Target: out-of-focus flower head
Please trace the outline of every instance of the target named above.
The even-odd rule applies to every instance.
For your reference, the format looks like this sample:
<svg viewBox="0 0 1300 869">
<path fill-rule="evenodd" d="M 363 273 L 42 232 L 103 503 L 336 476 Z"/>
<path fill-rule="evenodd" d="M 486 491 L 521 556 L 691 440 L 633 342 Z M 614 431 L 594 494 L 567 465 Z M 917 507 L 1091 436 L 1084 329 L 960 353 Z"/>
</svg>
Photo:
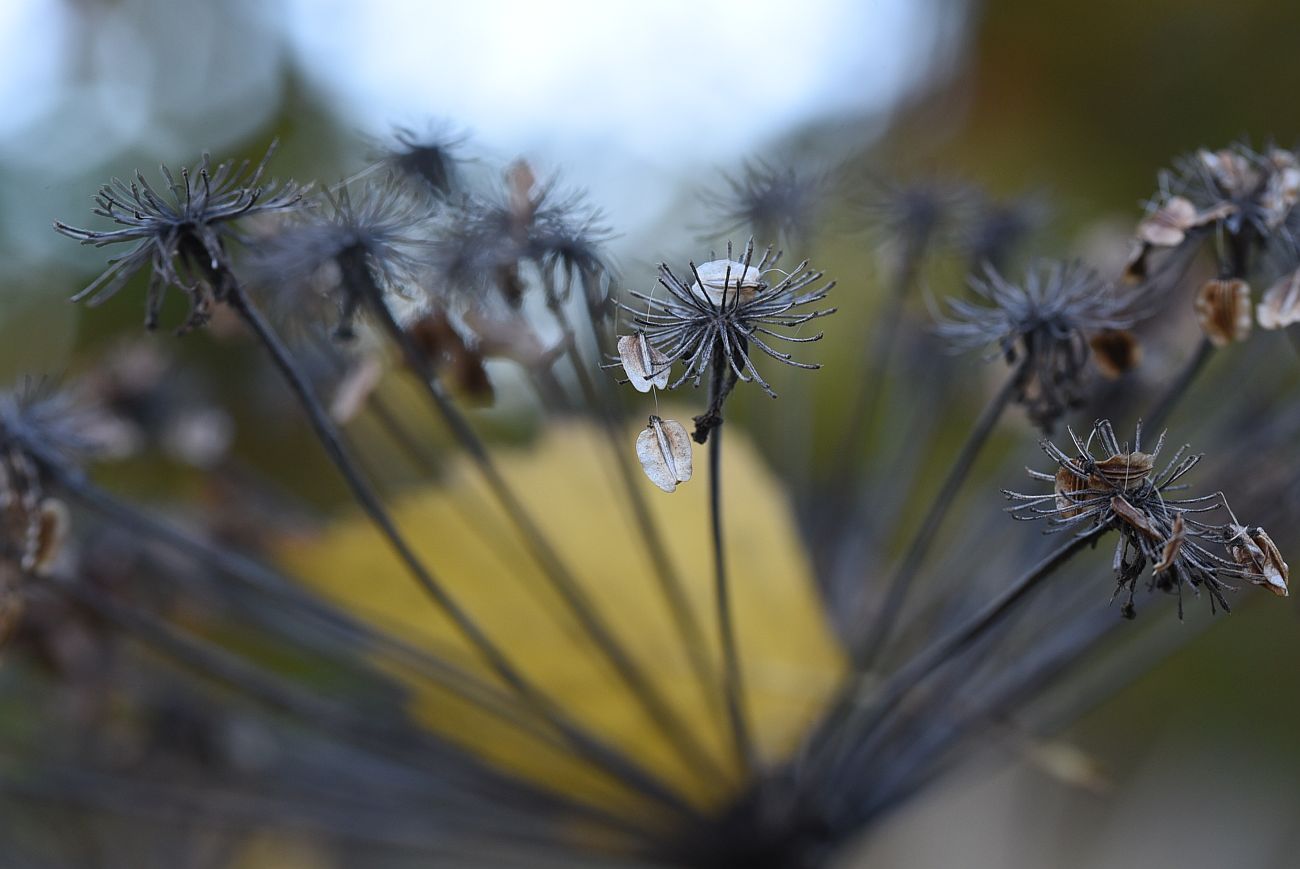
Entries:
<svg viewBox="0 0 1300 869">
<path fill-rule="evenodd" d="M 599 315 L 605 302 L 610 267 L 602 247 L 609 236 L 599 212 L 587 204 L 582 193 L 559 194 L 555 181 L 539 185 L 530 167 L 521 160 L 507 169 L 503 194 L 496 197 L 469 196 L 443 212 L 432 245 L 433 279 L 450 294 L 479 305 L 494 295 L 517 309 L 522 303 L 530 274 L 539 280 L 549 306 L 562 304 L 575 282 L 582 285 L 590 311 Z"/>
<path fill-rule="evenodd" d="M 1128 329 L 1136 317 L 1133 302 L 1089 268 L 1077 262 L 1039 262 L 1030 265 L 1022 282 L 1012 283 L 991 267 L 986 267 L 983 277 L 972 277 L 970 284 L 979 300 L 947 299 L 950 315 L 937 314 L 936 332 L 959 351 L 994 346 L 1009 364 L 1018 365 L 1017 400 L 1041 429 L 1049 431 L 1065 411 L 1078 405 L 1083 396 L 1085 367 L 1090 355 L 1090 339 L 1098 334 Z"/>
<path fill-rule="evenodd" d="M 758 237 L 782 241 L 791 245 L 805 246 L 815 230 L 823 206 L 826 193 L 826 179 L 823 175 L 799 171 L 794 165 L 770 163 L 762 160 L 753 160 L 745 163 L 738 174 L 722 174 L 721 182 L 725 189 L 708 192 L 701 198 L 715 217 L 716 229 L 715 236 L 726 236 L 739 232 L 746 232 Z"/>
</svg>

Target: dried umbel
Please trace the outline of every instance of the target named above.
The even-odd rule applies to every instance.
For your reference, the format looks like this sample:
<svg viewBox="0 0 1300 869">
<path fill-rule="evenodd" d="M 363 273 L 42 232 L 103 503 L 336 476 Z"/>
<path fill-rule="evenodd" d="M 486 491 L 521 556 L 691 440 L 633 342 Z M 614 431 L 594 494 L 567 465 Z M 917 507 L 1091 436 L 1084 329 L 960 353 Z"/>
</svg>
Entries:
<svg viewBox="0 0 1300 869">
<path fill-rule="evenodd" d="M 719 235 L 724 236 L 743 231 L 750 232 L 759 237 L 774 239 L 780 238 L 793 243 L 806 243 L 811 235 L 824 200 L 825 178 L 814 174 L 800 171 L 789 165 L 776 165 L 760 160 L 747 162 L 738 176 L 723 175 L 722 179 L 727 191 L 705 195 L 704 201 L 717 217 Z"/>
<path fill-rule="evenodd" d="M 698 387 L 706 372 L 711 374 L 709 407 L 697 417 L 694 438 L 702 444 L 722 420 L 722 406 L 737 382 L 755 382 L 773 399 L 777 395 L 755 366 L 751 348 L 792 367 L 814 370 L 821 366 L 794 360 L 791 354 L 775 349 L 774 342 L 807 343 L 820 340 L 823 334 L 795 335 L 786 331 L 835 312 L 832 307 L 799 314 L 795 309 L 821 301 L 834 286 L 834 281 L 805 291 L 822 280 L 823 273 L 809 269 L 806 259 L 788 273 L 775 269 L 781 255 L 769 246 L 755 264 L 752 238 L 738 260 L 729 242 L 726 257 L 701 264 L 689 263 L 692 281 L 681 280 L 666 263 L 659 266 L 659 284 L 668 292 L 666 297 L 632 291 L 630 295 L 644 304 L 639 307 L 618 303 L 630 315 L 637 332 L 620 338 L 620 355 L 630 380 L 639 390 L 644 382 L 672 390 L 689 381 Z M 675 379 L 668 373 L 679 362 L 683 367 Z M 779 280 L 769 283 L 768 272 L 778 273 Z"/>
<path fill-rule="evenodd" d="M 1081 402 L 1092 336 L 1124 330 L 1135 321 L 1133 300 L 1121 297 L 1116 288 L 1079 263 L 1052 262 L 1032 265 L 1020 284 L 1011 283 L 990 266 L 982 278 L 972 279 L 971 286 L 980 301 L 948 300 L 951 316 L 939 316 L 935 331 L 959 351 L 993 345 L 1009 364 L 1017 366 L 1017 401 L 1024 406 L 1034 422 L 1045 431 L 1050 430 L 1063 413 Z"/>
<path fill-rule="evenodd" d="M 1198 292 L 1195 301 L 1195 311 L 1202 330 L 1211 343 L 1219 348 L 1234 342 L 1245 340 L 1250 334 L 1252 319 L 1250 286 L 1241 279 L 1213 279 L 1204 283 Z"/>
<path fill-rule="evenodd" d="M 118 224 L 120 229 L 104 231 L 80 229 L 56 220 L 55 229 L 66 236 L 96 247 L 117 244 L 134 244 L 130 250 L 110 260 L 108 270 L 73 298 L 96 305 L 115 295 L 132 275 L 146 268 L 152 269 L 146 303 L 145 327 L 155 329 L 167 286 L 175 287 L 189 297 L 190 309 L 181 331 L 203 326 L 209 318 L 214 304 L 223 300 L 228 289 L 222 281 L 229 241 L 239 239 L 236 229 L 238 220 L 256 215 L 290 210 L 299 206 L 303 193 L 297 185 L 263 181 L 266 165 L 274 150 L 274 143 L 259 163 L 226 161 L 213 168 L 206 153 L 195 168 L 181 167 L 179 181 L 165 165 L 159 168 L 167 187 L 158 191 L 138 171 L 130 184 L 114 178 L 97 193 L 94 213 Z"/>
<path fill-rule="evenodd" d="M 1032 478 L 1052 483 L 1051 494 L 1026 494 L 1008 491 L 1004 494 L 1019 503 L 1007 509 L 1017 520 L 1047 519 L 1051 533 L 1069 530 L 1081 535 L 1100 530 L 1116 530 L 1120 536 L 1112 562 L 1117 581 L 1116 591 L 1129 590 L 1122 614 L 1131 618 L 1135 612 L 1133 601 L 1138 578 L 1151 566 L 1149 588 L 1178 593 L 1180 619 L 1184 586 L 1199 594 L 1203 588 L 1210 596 L 1211 606 L 1230 610 L 1224 593 L 1233 589 L 1224 579 L 1240 578 L 1285 593 L 1286 565 L 1261 529 L 1247 529 L 1237 524 L 1221 493 L 1191 498 L 1173 497 L 1184 488 L 1177 483 L 1202 459 L 1181 447 L 1161 472 L 1154 469 L 1164 443 L 1163 434 L 1150 453 L 1142 451 L 1140 426 L 1131 447 L 1119 443 L 1108 420 L 1098 421 L 1086 442 L 1069 432 L 1076 452 L 1068 454 L 1049 441 L 1042 441 L 1042 449 L 1059 467 L 1051 474 L 1029 471 Z M 1228 512 L 1231 522 L 1215 525 L 1199 518 L 1220 509 Z M 1094 443 L 1105 452 L 1100 459 L 1093 453 Z"/>
</svg>

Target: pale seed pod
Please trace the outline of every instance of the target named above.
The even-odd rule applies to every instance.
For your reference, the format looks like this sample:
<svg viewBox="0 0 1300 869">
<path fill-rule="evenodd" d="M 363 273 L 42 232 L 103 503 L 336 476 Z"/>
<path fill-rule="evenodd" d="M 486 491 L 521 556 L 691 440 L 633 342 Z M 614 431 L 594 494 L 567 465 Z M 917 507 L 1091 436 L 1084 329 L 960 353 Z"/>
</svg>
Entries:
<svg viewBox="0 0 1300 869">
<path fill-rule="evenodd" d="M 1267 533 L 1260 527 L 1249 528 L 1235 524 L 1232 528 L 1234 532 L 1231 553 L 1236 562 L 1260 578 L 1251 580 L 1279 597 L 1288 596 L 1289 569 L 1280 552 Z"/>
<path fill-rule="evenodd" d="M 692 294 L 702 301 L 707 301 L 716 307 L 731 306 L 752 300 L 755 295 L 767 287 L 758 268 L 741 262 L 729 260 L 715 260 L 698 266 L 695 270 L 698 279 L 690 288 Z"/>
<path fill-rule="evenodd" d="M 1256 309 L 1256 315 L 1260 327 L 1267 330 L 1280 329 L 1300 321 L 1300 268 L 1280 278 L 1266 291 Z"/>
<path fill-rule="evenodd" d="M 54 498 L 46 498 L 41 503 L 36 524 L 35 540 L 31 550 L 24 559 L 24 568 L 39 576 L 48 575 L 62 549 L 70 522 L 67 508 L 62 501 Z"/>
<path fill-rule="evenodd" d="M 1250 287 L 1245 281 L 1238 279 L 1212 279 L 1203 285 L 1196 296 L 1195 309 L 1199 323 L 1204 333 L 1215 346 L 1222 347 L 1236 341 L 1244 340 L 1250 333 L 1252 318 Z"/>
<path fill-rule="evenodd" d="M 632 335 L 618 337 L 617 346 L 622 366 L 632 386 L 638 391 L 644 393 L 652 388 L 665 389 L 667 385 L 671 366 L 671 362 L 665 354 L 651 346 L 643 333 L 638 332 Z"/>
<path fill-rule="evenodd" d="M 1115 379 L 1136 367 L 1141 361 L 1142 349 L 1136 337 L 1129 330 L 1109 329 L 1090 336 L 1089 342 L 1095 364 L 1102 375 L 1109 379 Z"/>
<path fill-rule="evenodd" d="M 1157 247 L 1174 247 L 1182 243 L 1188 230 L 1197 223 L 1197 211 L 1195 205 L 1189 200 L 1180 196 L 1173 196 L 1157 210 L 1140 221 L 1137 228 L 1137 238 L 1145 244 Z"/>
<path fill-rule="evenodd" d="M 651 415 L 647 426 L 638 436 L 636 443 L 637 453 L 647 477 L 664 492 L 674 492 L 678 484 L 689 481 L 692 475 L 692 449 L 689 434 L 680 423 Z"/>
</svg>

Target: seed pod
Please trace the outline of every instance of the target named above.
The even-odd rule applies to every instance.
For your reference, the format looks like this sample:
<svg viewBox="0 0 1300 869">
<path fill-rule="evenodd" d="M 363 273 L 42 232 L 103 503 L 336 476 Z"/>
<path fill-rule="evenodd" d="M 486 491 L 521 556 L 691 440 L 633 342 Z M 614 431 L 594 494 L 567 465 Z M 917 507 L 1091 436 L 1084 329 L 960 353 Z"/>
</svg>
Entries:
<svg viewBox="0 0 1300 869">
<path fill-rule="evenodd" d="M 1124 522 L 1152 539 L 1158 539 L 1159 535 L 1148 517 L 1123 498 L 1117 495 L 1111 498 L 1111 507 L 1114 513 L 1121 518 Z"/>
<path fill-rule="evenodd" d="M 650 345 L 644 334 L 639 332 L 632 335 L 618 337 L 617 346 L 622 366 L 634 388 L 641 392 L 648 392 L 652 387 L 663 389 L 667 386 L 671 364 L 667 356 Z"/>
<path fill-rule="evenodd" d="M 24 559 L 24 568 L 39 576 L 47 575 L 61 551 L 69 524 L 68 510 L 61 500 L 46 497 L 41 503 L 35 529 L 35 540 L 31 550 Z"/>
<path fill-rule="evenodd" d="M 1260 527 L 1231 526 L 1234 532 L 1231 554 L 1238 564 L 1256 576 L 1251 581 L 1263 586 L 1277 596 L 1286 597 L 1289 592 L 1288 587 L 1289 569 L 1277 547 L 1266 532 Z"/>
<path fill-rule="evenodd" d="M 1257 188 L 1261 180 L 1261 173 L 1243 154 L 1227 149 L 1212 152 L 1203 149 L 1198 152 L 1198 159 L 1209 172 L 1221 192 L 1231 199 L 1249 193 Z"/>
<path fill-rule="evenodd" d="M 766 288 L 759 269 L 741 262 L 729 260 L 716 260 L 700 265 L 695 269 L 698 279 L 690 288 L 692 294 L 702 301 L 706 301 L 717 307 L 728 306 L 750 301 L 755 295 Z"/>
<path fill-rule="evenodd" d="M 1128 330 L 1109 329 L 1094 334 L 1089 340 L 1096 366 L 1103 376 L 1113 380 L 1137 366 L 1141 359 L 1141 347 L 1134 335 Z"/>
<path fill-rule="evenodd" d="M 1269 159 L 1272 170 L 1260 201 L 1266 225 L 1269 229 L 1276 229 L 1285 221 L 1300 197 L 1300 170 L 1295 155 L 1289 151 L 1275 149 L 1270 152 Z"/>
<path fill-rule="evenodd" d="M 1111 487 L 1124 491 L 1135 489 L 1149 478 L 1154 469 L 1154 456 L 1139 452 L 1124 454 L 1117 454 L 1095 463 L 1095 475 Z"/>
<path fill-rule="evenodd" d="M 1250 287 L 1245 281 L 1238 279 L 1213 279 L 1205 283 L 1197 294 L 1195 308 L 1199 323 L 1204 333 L 1215 346 L 1222 347 L 1234 341 L 1244 340 L 1251 332 L 1251 308 Z"/>
<path fill-rule="evenodd" d="M 1081 478 L 1067 468 L 1061 466 L 1056 473 L 1054 489 L 1056 506 L 1061 511 L 1060 515 L 1062 519 L 1068 519 L 1083 513 L 1084 507 L 1078 505 L 1078 501 L 1086 499 L 1078 493 L 1092 488 L 1087 480 Z"/>
<path fill-rule="evenodd" d="M 679 483 L 688 482 L 692 475 L 692 456 L 690 438 L 685 428 L 679 423 L 651 415 L 647 426 L 638 436 L 636 443 L 637 453 L 647 477 L 657 486 L 666 492 L 673 493 Z"/>
<path fill-rule="evenodd" d="M 1280 329 L 1300 321 L 1300 268 L 1280 278 L 1264 293 L 1256 311 L 1257 319 L 1261 328 L 1268 330 Z"/>
<path fill-rule="evenodd" d="M 1137 237 L 1143 244 L 1159 247 L 1175 247 L 1183 242 L 1187 230 L 1196 225 L 1197 213 L 1195 205 L 1184 197 L 1176 196 L 1171 198 L 1158 209 L 1140 221 L 1137 228 Z"/>
<path fill-rule="evenodd" d="M 1158 573 L 1168 570 L 1174 563 L 1182 546 L 1186 533 L 1184 515 L 1178 512 L 1173 522 L 1171 534 L 1164 547 L 1160 561 L 1153 565 L 1153 573 Z"/>
</svg>

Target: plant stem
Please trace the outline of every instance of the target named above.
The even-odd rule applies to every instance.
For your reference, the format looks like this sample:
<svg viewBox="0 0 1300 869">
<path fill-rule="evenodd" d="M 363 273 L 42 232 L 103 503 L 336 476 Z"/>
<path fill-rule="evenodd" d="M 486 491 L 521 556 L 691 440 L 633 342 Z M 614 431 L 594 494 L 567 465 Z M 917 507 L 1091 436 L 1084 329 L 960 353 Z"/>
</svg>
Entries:
<svg viewBox="0 0 1300 869">
<path fill-rule="evenodd" d="M 708 416 L 712 419 L 708 431 L 710 464 L 709 497 L 714 568 L 714 589 L 718 631 L 723 661 L 723 697 L 733 737 L 733 744 L 742 773 L 748 778 L 755 766 L 755 748 L 747 725 L 744 707 L 744 687 L 734 627 L 726 568 L 721 498 L 722 460 L 721 438 L 722 424 L 721 408 L 735 376 L 726 363 L 723 347 L 717 347 L 712 364 L 712 375 Z"/>
<path fill-rule="evenodd" d="M 1168 387 L 1150 415 L 1144 422 L 1144 428 L 1157 431 L 1163 428 L 1175 408 L 1213 353 L 1214 347 L 1207 337 L 1202 337 L 1197 349 Z"/>
<path fill-rule="evenodd" d="M 649 717 L 692 769 L 705 779 L 721 775 L 721 770 L 647 675 L 604 622 L 580 584 L 549 543 L 493 463 L 487 449 L 446 394 L 430 362 L 395 319 L 363 256 L 352 251 L 341 258 L 340 265 L 351 291 L 358 294 L 396 346 L 462 447 L 469 453 L 488 486 L 549 581 L 593 643 L 609 661 L 614 670 Z"/>
<path fill-rule="evenodd" d="M 895 621 L 904 604 L 913 579 L 922 564 L 957 493 L 994 428 L 1020 387 L 1026 368 L 1023 361 L 1010 375 L 998 391 L 989 401 L 975 423 L 910 543 L 898 568 L 890 580 L 883 601 L 875 615 L 869 622 L 870 626 L 855 657 L 855 665 L 862 670 L 869 667 L 891 636 Z"/>
<path fill-rule="evenodd" d="M 871 748 L 870 738 L 901 702 L 929 676 L 963 650 L 983 636 L 1032 591 L 1076 554 L 1094 543 L 1108 528 L 1094 528 L 1073 538 L 1046 556 L 980 609 L 906 663 L 883 684 L 869 703 L 859 705 L 858 699 L 869 673 L 858 673 L 846 685 L 823 725 L 818 727 L 820 754 L 810 760 L 808 773 L 846 773 L 853 765 L 853 761 Z"/>
<path fill-rule="evenodd" d="M 347 483 L 358 503 L 422 589 L 489 666 L 514 692 L 551 725 L 561 732 L 579 754 L 604 766 L 610 766 L 647 794 L 688 815 L 694 812 L 680 798 L 619 753 L 578 728 L 537 688 L 518 671 L 503 652 L 432 574 L 407 543 L 376 493 L 357 467 L 324 407 L 282 342 L 249 299 L 240 285 L 230 276 L 226 301 L 240 316 L 267 350 L 306 414 L 321 444 Z"/>
</svg>

